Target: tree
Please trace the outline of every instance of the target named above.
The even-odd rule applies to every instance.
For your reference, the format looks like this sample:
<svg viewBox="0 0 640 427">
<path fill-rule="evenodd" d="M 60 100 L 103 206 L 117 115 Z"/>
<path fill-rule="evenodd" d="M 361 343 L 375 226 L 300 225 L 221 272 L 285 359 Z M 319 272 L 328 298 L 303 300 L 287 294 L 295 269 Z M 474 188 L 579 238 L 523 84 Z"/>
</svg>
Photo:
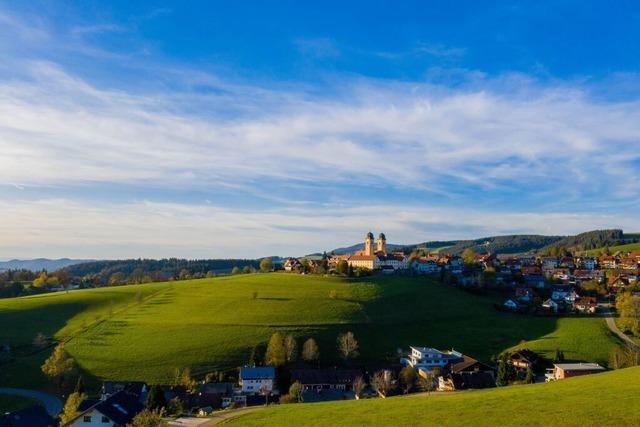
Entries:
<svg viewBox="0 0 640 427">
<path fill-rule="evenodd" d="M 258 292 L 254 291 L 253 293 L 252 291 L 252 299 L 257 299 L 258 297 Z"/>
<path fill-rule="evenodd" d="M 381 370 L 374 373 L 371 383 L 372 388 L 382 397 L 386 397 L 392 389 L 392 377 L 390 371 Z"/>
<path fill-rule="evenodd" d="M 159 410 L 163 408 L 167 405 L 165 398 L 164 393 L 162 389 L 159 385 L 152 385 L 150 388 L 145 401 L 145 408 L 152 410 Z"/>
<path fill-rule="evenodd" d="M 184 409 L 184 406 L 182 400 L 178 397 L 174 397 L 168 402 L 166 406 L 166 410 L 167 414 L 177 416 L 183 413 Z"/>
<path fill-rule="evenodd" d="M 211 270 L 208 270 L 206 274 L 206 278 L 211 278 L 216 277 L 216 275 L 215 271 Z"/>
<path fill-rule="evenodd" d="M 524 380 L 525 384 L 531 384 L 535 383 L 535 376 L 530 366 L 527 369 L 525 378 Z"/>
<path fill-rule="evenodd" d="M 145 275 L 145 273 L 143 269 L 139 267 L 135 269 L 134 269 L 129 278 L 129 281 L 134 284 L 139 284 L 143 283 Z"/>
<path fill-rule="evenodd" d="M 564 362 L 565 359 L 563 351 L 558 348 L 556 348 L 554 356 L 554 362 L 556 363 L 560 363 Z"/>
<path fill-rule="evenodd" d="M 474 263 L 477 255 L 473 249 L 471 248 L 467 248 L 463 251 L 462 256 L 462 258 L 464 263 L 469 265 Z"/>
<path fill-rule="evenodd" d="M 363 376 L 360 375 L 355 378 L 352 384 L 352 388 L 356 399 L 360 398 L 362 393 L 366 386 L 366 382 L 363 377 Z"/>
<path fill-rule="evenodd" d="M 347 275 L 348 273 L 349 265 L 347 261 L 345 260 L 340 260 L 336 265 L 336 272 L 339 274 L 343 275 Z"/>
<path fill-rule="evenodd" d="M 286 362 L 286 351 L 283 337 L 280 333 L 276 332 L 271 337 L 268 344 L 265 356 L 265 362 L 267 365 L 276 366 L 276 367 L 284 365 Z"/>
<path fill-rule="evenodd" d="M 47 273 L 43 271 L 44 272 L 41 272 L 37 278 L 32 281 L 32 284 L 34 287 L 41 288 L 45 286 L 48 278 Z"/>
<path fill-rule="evenodd" d="M 113 285 L 111 286 L 123 284 L 125 281 L 125 277 L 123 273 L 119 272 L 115 272 L 110 276 L 109 281 L 109 285 Z"/>
<path fill-rule="evenodd" d="M 417 375 L 415 369 L 409 366 L 405 366 L 400 372 L 399 375 L 399 379 L 403 387 L 405 393 L 409 393 L 414 387 L 416 383 L 417 379 Z"/>
<path fill-rule="evenodd" d="M 336 290 L 331 290 L 329 293 L 329 298 L 331 299 L 335 299 L 333 300 L 337 299 L 338 295 Z"/>
<path fill-rule="evenodd" d="M 49 378 L 58 382 L 58 386 L 61 386 L 63 382 L 75 372 L 75 362 L 66 352 L 62 344 L 58 344 L 55 348 L 52 354 L 44 363 L 41 368 L 43 373 Z"/>
<path fill-rule="evenodd" d="M 48 346 L 48 340 L 44 334 L 40 333 L 38 333 L 34 339 L 33 342 L 33 346 L 37 348 L 38 349 L 42 349 Z"/>
<path fill-rule="evenodd" d="M 234 266 L 231 271 L 231 274 L 234 275 L 240 274 L 240 269 L 236 266 Z"/>
<path fill-rule="evenodd" d="M 337 344 L 340 355 L 344 360 L 346 360 L 358 357 L 359 354 L 358 349 L 359 348 L 358 343 L 354 336 L 350 331 L 344 334 L 340 334 L 337 339 Z"/>
<path fill-rule="evenodd" d="M 243 267 L 242 272 L 244 274 L 249 274 L 253 272 L 253 270 L 251 266 L 247 265 L 248 266 Z"/>
<path fill-rule="evenodd" d="M 500 358 L 498 364 L 498 368 L 496 378 L 496 386 L 504 386 L 508 385 L 515 375 L 515 369 L 511 363 L 510 358 L 508 353 L 503 353 Z"/>
<path fill-rule="evenodd" d="M 271 259 L 267 258 L 263 258 L 260 263 L 260 272 L 264 273 L 272 271 L 273 267 L 273 265 Z"/>
<path fill-rule="evenodd" d="M 80 405 L 87 397 L 86 395 L 82 393 L 74 392 L 69 395 L 67 399 L 62 412 L 60 415 L 60 423 L 64 424 L 76 417 L 79 413 L 78 409 Z"/>
<path fill-rule="evenodd" d="M 162 420 L 162 412 L 159 410 L 153 410 L 145 409 L 134 417 L 131 423 L 127 424 L 127 427 L 162 427 L 167 424 Z"/>
<path fill-rule="evenodd" d="M 309 338 L 304 342 L 302 352 L 302 359 L 308 362 L 315 361 L 319 360 L 319 351 L 318 346 L 316 342 L 313 338 Z"/>
<path fill-rule="evenodd" d="M 304 388 L 300 382 L 296 380 L 289 388 L 289 395 L 293 397 L 298 401 L 296 402 L 303 402 Z"/>
<path fill-rule="evenodd" d="M 298 352 L 298 345 L 296 339 L 291 335 L 287 335 L 284 342 L 286 354 L 286 361 L 289 363 L 295 362 L 297 360 Z"/>
<path fill-rule="evenodd" d="M 85 390 L 85 388 L 83 378 L 82 376 L 79 376 L 75 387 L 74 392 L 81 394 L 84 394 Z"/>
<path fill-rule="evenodd" d="M 429 393 L 437 389 L 437 376 L 433 370 L 426 370 L 426 378 L 422 376 L 418 376 L 416 382 L 416 386 L 420 391 L 424 392 Z"/>
</svg>

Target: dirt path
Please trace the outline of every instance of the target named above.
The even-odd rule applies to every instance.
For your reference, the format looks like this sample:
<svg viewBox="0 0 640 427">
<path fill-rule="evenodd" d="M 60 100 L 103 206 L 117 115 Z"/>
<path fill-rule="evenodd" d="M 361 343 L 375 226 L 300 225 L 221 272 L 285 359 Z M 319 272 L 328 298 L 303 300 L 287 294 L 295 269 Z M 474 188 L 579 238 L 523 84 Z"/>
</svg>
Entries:
<svg viewBox="0 0 640 427">
<path fill-rule="evenodd" d="M 52 417 L 56 417 L 62 410 L 62 401 L 56 397 L 52 395 L 38 391 L 26 389 L 0 387 L 0 394 L 6 394 L 24 397 L 39 401 L 42 403 L 47 411 Z"/>
</svg>

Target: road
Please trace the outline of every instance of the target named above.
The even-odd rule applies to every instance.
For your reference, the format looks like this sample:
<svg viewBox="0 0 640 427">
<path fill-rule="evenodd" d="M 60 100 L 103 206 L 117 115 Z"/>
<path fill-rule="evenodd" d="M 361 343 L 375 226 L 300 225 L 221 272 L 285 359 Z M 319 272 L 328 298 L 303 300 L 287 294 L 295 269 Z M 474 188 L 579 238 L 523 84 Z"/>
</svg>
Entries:
<svg viewBox="0 0 640 427">
<path fill-rule="evenodd" d="M 25 397 L 39 401 L 43 404 L 47 411 L 52 417 L 56 417 L 62 410 L 62 401 L 55 396 L 42 392 L 26 389 L 12 388 L 0 387 L 0 394 L 7 394 Z"/>
<path fill-rule="evenodd" d="M 640 352 L 640 345 L 639 345 L 625 334 L 618 328 L 612 315 L 611 311 L 607 311 L 609 312 L 604 313 L 606 323 L 609 329 L 615 334 L 623 341 L 626 343 L 629 348 L 636 352 Z"/>
<path fill-rule="evenodd" d="M 182 417 L 168 423 L 168 427 L 207 427 L 215 425 L 244 414 L 255 411 L 259 408 L 246 408 L 229 411 L 221 411 L 210 417 L 205 418 L 187 417 Z"/>
</svg>

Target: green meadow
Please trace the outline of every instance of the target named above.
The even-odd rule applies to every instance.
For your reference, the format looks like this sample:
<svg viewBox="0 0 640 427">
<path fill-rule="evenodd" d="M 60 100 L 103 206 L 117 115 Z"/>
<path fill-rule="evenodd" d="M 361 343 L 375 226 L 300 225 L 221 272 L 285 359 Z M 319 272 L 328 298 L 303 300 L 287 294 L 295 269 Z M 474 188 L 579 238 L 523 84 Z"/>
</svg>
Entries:
<svg viewBox="0 0 640 427">
<path fill-rule="evenodd" d="M 279 273 L 270 273 L 71 291 L 0 301 L 0 343 L 9 343 L 14 349 L 15 360 L 0 369 L 0 384 L 37 388 L 47 385 L 38 368 L 52 349 L 34 353 L 31 343 L 39 332 L 65 342 L 66 349 L 74 358 L 89 380 L 114 379 L 164 383 L 170 381 L 176 368 L 190 367 L 195 376 L 214 370 L 235 368 L 247 362 L 254 347 L 263 348 L 271 334 L 277 331 L 304 339 L 312 336 L 318 341 L 323 362 L 331 363 L 337 360 L 336 335 L 352 330 L 360 344 L 360 359 L 365 362 L 395 357 L 397 348 L 419 345 L 456 349 L 485 361 L 504 350 L 521 344 L 550 355 L 560 347 L 568 359 L 606 363 L 610 352 L 618 343 L 599 318 L 541 318 L 496 312 L 492 307 L 494 298 L 474 295 L 427 278 L 385 277 L 366 279 L 348 279 Z"/>
<path fill-rule="evenodd" d="M 414 426 L 548 426 L 555 425 L 585 427 L 616 426 L 637 426 L 640 420 L 640 403 L 637 398 L 640 393 L 640 368 L 636 367 L 593 375 L 566 379 L 552 383 L 514 386 L 494 389 L 448 393 L 417 394 L 383 399 L 370 399 L 307 404 L 282 405 L 262 408 L 230 420 L 227 424 L 247 426 L 306 426 L 351 425 L 385 426 L 389 425 Z"/>
</svg>

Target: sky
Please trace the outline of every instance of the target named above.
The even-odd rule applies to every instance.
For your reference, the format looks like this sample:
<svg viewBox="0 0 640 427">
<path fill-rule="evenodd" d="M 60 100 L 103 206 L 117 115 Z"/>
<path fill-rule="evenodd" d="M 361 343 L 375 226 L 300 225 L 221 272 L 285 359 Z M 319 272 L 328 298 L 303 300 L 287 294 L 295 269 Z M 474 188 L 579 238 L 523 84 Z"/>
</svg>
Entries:
<svg viewBox="0 0 640 427">
<path fill-rule="evenodd" d="M 287 1 L 94 2 L 54 1 L 13 2 L 0 0 L 0 259 L 44 257 L 105 258 L 151 257 L 216 258 L 301 255 L 360 242 L 367 231 L 384 232 L 391 243 L 412 243 L 518 233 L 565 235 L 608 227 L 640 232 L 640 6 L 637 2 L 523 1 L 480 2 L 378 1 L 327 2 Z"/>
</svg>

